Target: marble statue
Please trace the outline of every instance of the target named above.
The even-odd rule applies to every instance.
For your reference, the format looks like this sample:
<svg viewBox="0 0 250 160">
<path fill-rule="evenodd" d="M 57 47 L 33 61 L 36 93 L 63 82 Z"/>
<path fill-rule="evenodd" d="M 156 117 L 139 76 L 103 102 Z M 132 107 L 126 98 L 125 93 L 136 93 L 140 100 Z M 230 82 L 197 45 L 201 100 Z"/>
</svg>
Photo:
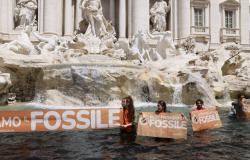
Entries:
<svg viewBox="0 0 250 160">
<path fill-rule="evenodd" d="M 55 52 L 61 51 L 59 52 L 64 52 L 68 49 L 70 48 L 68 46 L 69 42 L 66 38 L 60 37 L 55 35 L 48 38 L 46 37 L 44 37 L 35 32 L 33 32 L 33 34 L 40 42 L 37 47 L 38 50 L 42 53 L 43 51 L 48 52 L 52 52 L 57 51 Z"/>
<path fill-rule="evenodd" d="M 111 30 L 112 33 L 114 30 L 111 24 L 108 23 L 103 14 L 101 1 L 99 0 L 82 0 L 81 7 L 83 15 L 84 20 L 86 20 L 88 24 L 88 28 L 90 28 L 92 35 L 102 38 L 104 36 L 109 34 Z M 88 31 L 87 29 L 86 33 Z"/>
<path fill-rule="evenodd" d="M 20 35 L 19 35 L 17 39 L 3 45 L 0 48 L 6 48 L 11 51 L 17 54 L 23 54 L 25 55 L 36 54 L 36 50 L 35 50 L 34 46 L 30 40 L 30 36 L 32 32 L 32 26 L 26 26 L 24 30 L 23 29 Z"/>
<path fill-rule="evenodd" d="M 38 0 L 18 0 L 17 3 L 17 5 L 15 9 L 15 16 L 16 28 L 23 28 L 28 25 L 37 26 L 36 17 L 36 10 L 38 6 L 37 1 Z"/>
<path fill-rule="evenodd" d="M 150 62 L 164 60 L 169 56 L 175 56 L 176 54 L 176 49 L 173 42 L 171 33 L 170 32 L 166 32 L 159 34 L 151 34 L 148 32 L 144 32 L 140 31 L 135 36 L 132 42 L 130 53 L 133 57 L 138 58 L 140 62 L 144 63 L 145 62 L 152 61 Z"/>
<path fill-rule="evenodd" d="M 150 10 L 150 19 L 152 23 L 152 31 L 163 32 L 167 30 L 167 13 L 168 13 L 170 9 L 170 5 L 169 5 L 163 0 L 157 0 L 154 4 Z"/>
<path fill-rule="evenodd" d="M 193 53 L 195 48 L 195 43 L 196 45 L 195 39 L 193 37 L 189 37 L 187 38 L 181 43 L 181 47 L 187 52 L 185 53 Z"/>
<path fill-rule="evenodd" d="M 79 26 L 79 30 L 78 30 L 74 33 L 74 37 L 73 39 L 74 43 L 70 45 L 73 45 L 79 48 L 79 47 L 87 53 L 102 54 L 110 50 L 114 49 L 114 44 L 117 40 L 115 36 L 116 36 L 116 33 L 114 28 L 111 23 L 106 20 L 103 14 L 101 1 L 99 0 L 82 0 L 80 4 L 81 4 L 80 9 L 81 7 L 83 15 L 83 19 L 80 23 Z"/>
</svg>

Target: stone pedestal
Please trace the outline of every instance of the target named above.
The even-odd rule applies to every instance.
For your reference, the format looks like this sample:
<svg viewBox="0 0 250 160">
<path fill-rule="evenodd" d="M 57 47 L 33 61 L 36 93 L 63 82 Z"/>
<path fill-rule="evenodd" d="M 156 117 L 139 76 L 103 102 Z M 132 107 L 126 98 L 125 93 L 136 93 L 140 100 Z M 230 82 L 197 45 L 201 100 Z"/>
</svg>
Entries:
<svg viewBox="0 0 250 160">
<path fill-rule="evenodd" d="M 79 28 L 79 23 L 81 22 L 82 18 L 81 2 L 83 0 L 75 0 L 76 2 L 76 9 L 75 24 L 75 29 Z"/>
</svg>

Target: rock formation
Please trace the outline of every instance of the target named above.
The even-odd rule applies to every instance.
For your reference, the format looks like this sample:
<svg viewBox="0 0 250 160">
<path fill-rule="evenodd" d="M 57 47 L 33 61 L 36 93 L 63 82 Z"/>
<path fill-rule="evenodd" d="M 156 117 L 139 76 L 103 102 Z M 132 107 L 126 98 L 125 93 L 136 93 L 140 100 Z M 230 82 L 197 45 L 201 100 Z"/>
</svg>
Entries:
<svg viewBox="0 0 250 160">
<path fill-rule="evenodd" d="M 2 105 L 7 104 L 8 98 L 9 88 L 11 87 L 12 83 L 11 84 L 10 74 L 8 73 L 4 73 L 0 72 L 0 104 Z"/>
</svg>

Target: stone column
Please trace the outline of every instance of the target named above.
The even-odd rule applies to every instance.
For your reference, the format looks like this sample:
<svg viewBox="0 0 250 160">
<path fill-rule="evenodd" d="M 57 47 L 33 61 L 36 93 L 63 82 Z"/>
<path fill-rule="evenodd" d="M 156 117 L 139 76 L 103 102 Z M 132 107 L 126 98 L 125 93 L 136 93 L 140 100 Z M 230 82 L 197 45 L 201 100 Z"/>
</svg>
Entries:
<svg viewBox="0 0 250 160">
<path fill-rule="evenodd" d="M 38 0 L 38 16 L 37 14 L 38 18 L 38 29 L 39 33 L 43 33 L 44 31 L 44 17 L 43 19 L 44 15 L 43 17 L 44 11 L 43 12 L 44 8 L 44 0 Z"/>
<path fill-rule="evenodd" d="M 119 3 L 119 38 L 126 38 L 126 0 L 120 0 Z"/>
<path fill-rule="evenodd" d="M 130 41 L 132 38 L 132 0 L 128 0 L 128 37 Z"/>
<path fill-rule="evenodd" d="M 14 26 L 13 25 L 13 11 L 12 0 L 0 0 L 0 32 L 5 33 L 9 33 L 11 29 L 12 30 Z"/>
<path fill-rule="evenodd" d="M 178 1 L 174 0 L 171 0 L 171 12 L 170 10 L 171 15 L 170 13 L 171 19 L 171 28 L 172 36 L 174 40 L 178 39 Z"/>
<path fill-rule="evenodd" d="M 82 11 L 80 7 L 81 7 L 81 0 L 76 0 L 76 7 L 75 11 L 76 9 L 75 23 L 75 29 L 79 29 L 79 24 L 82 20 Z"/>
<path fill-rule="evenodd" d="M 139 30 L 144 31 L 149 31 L 149 0 L 133 0 L 132 8 L 133 12 L 132 10 L 133 19 L 132 21 L 133 27 L 133 35 L 137 34 Z"/>
<path fill-rule="evenodd" d="M 179 26 L 178 29 L 177 27 L 178 31 L 179 38 L 185 38 L 190 36 L 190 26 L 191 28 L 190 19 L 191 15 L 190 10 L 190 2 L 186 0 L 178 0 L 178 9 L 177 11 L 179 15 L 178 18 L 179 18 L 178 20 Z"/>
<path fill-rule="evenodd" d="M 64 5 L 65 3 L 64 10 L 64 35 L 66 36 L 73 35 L 74 29 L 74 10 L 72 2 L 72 0 L 64 0 Z"/>
<path fill-rule="evenodd" d="M 240 30 L 241 37 L 241 44 L 245 45 L 250 43 L 250 32 L 249 27 L 250 29 L 249 13 L 249 1 L 247 0 L 240 0 L 240 5 L 241 3 L 240 10 L 240 14 L 239 19 L 240 17 L 239 21 L 237 16 L 236 18 L 237 18 L 236 22 L 237 20 L 241 23 L 239 24 L 241 31 Z"/>
<path fill-rule="evenodd" d="M 8 19 L 8 29 L 9 33 L 13 31 L 14 27 L 14 23 L 13 20 L 14 16 L 14 12 L 15 0 L 7 0 L 9 1 L 8 8 L 8 12 L 3 14 L 5 15 L 4 16 L 8 15 L 8 16 L 12 18 Z"/>
<path fill-rule="evenodd" d="M 210 6 L 208 5 L 205 9 L 205 27 L 209 27 L 210 25 L 210 11 L 209 10 Z"/>
<path fill-rule="evenodd" d="M 44 12 L 43 16 L 44 20 L 44 32 L 46 33 L 50 33 L 55 34 L 62 35 L 63 25 L 63 0 L 44 0 Z"/>
<path fill-rule="evenodd" d="M 113 26 L 115 26 L 115 0 L 110 0 L 110 5 L 109 9 L 110 9 L 109 15 L 110 19 L 112 22 Z"/>
<path fill-rule="evenodd" d="M 224 11 L 220 12 L 220 1 L 210 1 L 210 14 L 211 20 L 210 27 L 211 39 L 210 43 L 211 42 L 210 46 L 215 44 L 219 44 L 220 42 L 220 31 L 221 27 L 224 27 Z M 222 16 L 221 14 L 222 12 Z"/>
</svg>

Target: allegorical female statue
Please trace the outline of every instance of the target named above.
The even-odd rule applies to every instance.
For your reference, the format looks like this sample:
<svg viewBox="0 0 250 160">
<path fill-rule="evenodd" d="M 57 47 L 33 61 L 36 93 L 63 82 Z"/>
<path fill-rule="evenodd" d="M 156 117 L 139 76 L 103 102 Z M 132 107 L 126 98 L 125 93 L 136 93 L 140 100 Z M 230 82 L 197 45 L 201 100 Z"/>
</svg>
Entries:
<svg viewBox="0 0 250 160">
<path fill-rule="evenodd" d="M 150 10 L 150 19 L 152 23 L 152 31 L 162 32 L 166 31 L 167 27 L 167 13 L 168 13 L 170 9 L 170 5 L 169 5 L 163 0 L 157 0 L 154 4 Z"/>
<path fill-rule="evenodd" d="M 15 17 L 16 27 L 19 27 L 24 28 L 26 26 L 31 25 L 35 26 L 36 24 L 36 10 L 38 5 L 37 4 L 37 0 L 18 0 L 17 3 L 17 7 L 15 9 Z"/>
</svg>

